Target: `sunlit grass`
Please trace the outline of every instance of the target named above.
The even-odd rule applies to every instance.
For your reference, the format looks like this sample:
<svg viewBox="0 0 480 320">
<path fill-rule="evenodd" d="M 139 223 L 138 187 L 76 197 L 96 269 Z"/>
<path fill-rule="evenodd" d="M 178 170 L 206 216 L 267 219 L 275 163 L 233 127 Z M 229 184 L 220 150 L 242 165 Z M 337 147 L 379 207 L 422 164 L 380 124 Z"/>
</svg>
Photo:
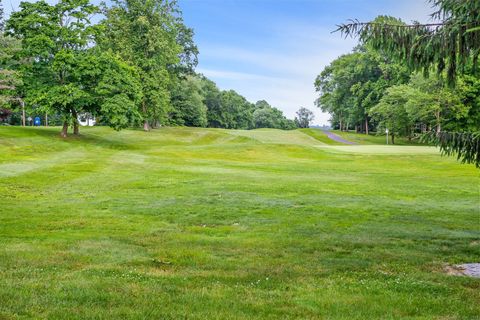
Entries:
<svg viewBox="0 0 480 320">
<path fill-rule="evenodd" d="M 114 131 L 107 128 L 85 128 L 80 138 L 58 138 L 59 128 L 0 128 L 0 319 L 20 318 L 71 319 L 180 319 L 477 319 L 480 312 L 480 279 L 448 276 L 443 271 L 445 265 L 478 261 L 480 254 L 479 175 L 474 166 L 458 164 L 453 158 L 441 157 L 434 148 L 421 146 L 328 146 L 322 137 L 298 131 L 258 130 L 250 131 L 186 128 L 164 128 L 147 133 L 137 130 Z"/>
</svg>

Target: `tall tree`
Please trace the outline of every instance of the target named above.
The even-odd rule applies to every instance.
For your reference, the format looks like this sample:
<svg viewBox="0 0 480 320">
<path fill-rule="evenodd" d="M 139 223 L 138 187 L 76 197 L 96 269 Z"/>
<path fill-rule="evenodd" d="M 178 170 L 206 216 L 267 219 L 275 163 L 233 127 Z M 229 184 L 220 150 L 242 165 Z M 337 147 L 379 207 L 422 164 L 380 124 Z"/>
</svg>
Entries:
<svg viewBox="0 0 480 320">
<path fill-rule="evenodd" d="M 228 90 L 221 93 L 221 100 L 222 111 L 220 117 L 226 128 L 231 129 L 248 129 L 252 127 L 253 119 L 253 115 L 254 105 L 249 102 L 242 96 L 233 90 Z"/>
<path fill-rule="evenodd" d="M 480 0 L 428 0 L 437 9 L 431 15 L 435 22 L 427 24 L 414 23 L 410 25 L 391 21 L 392 17 L 382 17 L 372 22 L 362 22 L 355 20 L 345 24 L 339 25 L 337 30 L 346 35 L 359 36 L 362 42 L 370 44 L 375 49 L 384 51 L 391 57 L 406 64 L 412 70 L 423 70 L 425 75 L 432 69 L 436 69 L 437 74 L 442 74 L 446 69 L 448 85 L 453 86 L 460 75 L 467 73 L 479 78 L 478 59 L 480 55 Z M 480 135 L 479 124 L 473 132 L 462 134 L 458 134 L 450 132 L 437 132 L 429 135 L 429 139 L 434 140 L 444 153 L 450 154 L 455 151 L 464 162 L 474 163 L 480 168 L 480 145 L 477 140 Z"/>
<path fill-rule="evenodd" d="M 336 59 L 320 73 L 315 82 L 316 91 L 321 94 L 315 103 L 324 111 L 333 115 L 334 126 L 338 125 L 340 130 L 349 129 L 350 125 L 368 134 L 370 125 L 369 110 L 378 103 L 387 88 L 392 85 L 408 81 L 408 72 L 400 65 L 392 63 L 384 56 L 366 47 L 357 47 L 353 53 L 344 55 Z"/>
<path fill-rule="evenodd" d="M 11 113 L 10 107 L 14 104 L 20 102 L 23 106 L 23 101 L 20 96 L 19 87 L 22 83 L 19 70 L 20 61 L 14 58 L 21 49 L 20 41 L 4 34 L 4 22 L 2 2 L 0 0 L 0 47 L 2 48 L 0 51 L 0 110 L 4 116 L 1 118 L 3 119 Z"/>
<path fill-rule="evenodd" d="M 61 135 L 66 138 L 69 125 L 73 126 L 74 134 L 79 134 L 78 118 L 81 113 L 87 112 L 102 116 L 107 124 L 118 130 L 130 124 L 139 114 L 135 104 L 141 97 L 138 87 L 140 82 L 135 69 L 129 66 L 116 55 L 110 52 L 97 50 L 94 40 L 99 34 L 99 29 L 90 22 L 90 17 L 98 12 L 98 8 L 90 4 L 88 0 L 61 0 L 53 6 L 42 0 L 34 3 L 22 2 L 19 11 L 12 14 L 7 24 L 8 31 L 20 40 L 22 45 L 15 59 L 27 61 L 20 66 L 23 82 L 23 89 L 26 94 L 26 100 L 39 111 L 60 114 L 63 124 Z"/>
<path fill-rule="evenodd" d="M 82 62 L 84 54 L 87 50 L 94 34 L 89 17 L 97 12 L 97 7 L 90 4 L 88 0 L 62 0 L 53 6 L 42 0 L 34 3 L 22 2 L 20 6 L 20 11 L 12 13 L 7 25 L 7 29 L 11 34 L 21 40 L 23 46 L 17 59 L 28 59 L 29 63 L 23 69 L 23 78 L 25 83 L 28 101 L 40 104 L 44 109 L 54 110 L 62 115 L 63 119 L 62 136 L 66 137 L 69 124 L 73 125 L 75 134 L 78 134 L 78 114 L 88 108 L 87 101 L 87 95 L 82 88 L 83 86 L 75 71 L 78 65 Z"/>
<path fill-rule="evenodd" d="M 294 121 L 287 119 L 284 115 L 282 111 L 278 109 L 271 106 L 268 102 L 264 100 L 260 100 L 255 103 L 255 109 L 253 113 L 253 128 L 270 128 L 283 129 L 288 130 L 296 128 Z"/>
<path fill-rule="evenodd" d="M 303 107 L 296 112 L 297 117 L 296 115 L 295 121 L 298 127 L 301 128 L 308 128 L 310 124 L 311 120 L 312 122 L 314 118 L 314 113 L 308 109 Z"/>
<path fill-rule="evenodd" d="M 370 115 L 378 122 L 378 126 L 381 131 L 388 129 L 392 139 L 392 144 L 395 144 L 395 136 L 408 136 L 410 139 L 413 132 L 414 120 L 409 115 L 407 111 L 406 106 L 409 98 L 415 94 L 410 86 L 406 85 L 398 85 L 389 88 L 386 90 L 386 94 L 381 98 L 380 102 L 369 110 Z"/>
<path fill-rule="evenodd" d="M 159 0 L 114 0 L 112 7 L 104 7 L 104 12 L 106 19 L 101 23 L 105 31 L 105 35 L 99 42 L 102 47 L 111 49 L 132 65 L 138 68 L 141 81 L 142 91 L 141 110 L 144 121 L 144 130 L 148 131 L 151 125 L 155 125 L 166 122 L 171 107 L 170 102 L 170 89 L 173 85 L 171 70 L 177 70 L 183 61 L 188 68 L 195 64 L 197 50 L 192 41 L 193 32 L 182 24 L 180 13 L 175 1 Z"/>
<path fill-rule="evenodd" d="M 405 62 L 412 71 L 423 70 L 426 74 L 433 65 L 439 74 L 446 70 L 449 83 L 454 83 L 459 71 L 463 73 L 470 62 L 477 73 L 477 66 L 480 53 L 480 2 L 476 0 L 428 0 L 436 10 L 431 16 L 435 22 L 425 24 L 416 23 L 408 25 L 393 17 L 382 16 L 371 22 L 361 22 L 357 20 L 352 20 L 348 23 L 339 25 L 337 30 L 346 35 L 359 36 L 362 42 L 372 45 L 375 49 L 384 51 L 390 56 L 401 62 Z"/>
<path fill-rule="evenodd" d="M 189 126 L 204 127 L 207 125 L 207 108 L 204 101 L 201 79 L 194 76 L 188 76 L 182 80 L 177 82 L 171 93 L 172 97 L 172 105 L 173 109 L 170 113 L 170 121 L 172 124 Z"/>
<path fill-rule="evenodd" d="M 210 80 L 203 76 L 201 76 L 202 89 L 204 98 L 204 102 L 207 108 L 207 117 L 208 127 L 221 128 L 225 128 L 226 126 L 225 120 L 223 114 L 223 109 L 221 96 L 221 92 L 214 82 Z"/>
<path fill-rule="evenodd" d="M 420 74 L 416 74 L 410 81 L 410 86 L 414 94 L 409 94 L 406 106 L 411 117 L 429 125 L 428 126 L 434 129 L 437 133 L 441 132 L 444 125 L 449 121 L 455 121 L 465 117 L 468 113 L 468 107 L 463 104 L 461 98 L 461 93 L 454 89 L 445 86 L 440 79 L 430 77 L 428 78 L 424 77 Z"/>
</svg>

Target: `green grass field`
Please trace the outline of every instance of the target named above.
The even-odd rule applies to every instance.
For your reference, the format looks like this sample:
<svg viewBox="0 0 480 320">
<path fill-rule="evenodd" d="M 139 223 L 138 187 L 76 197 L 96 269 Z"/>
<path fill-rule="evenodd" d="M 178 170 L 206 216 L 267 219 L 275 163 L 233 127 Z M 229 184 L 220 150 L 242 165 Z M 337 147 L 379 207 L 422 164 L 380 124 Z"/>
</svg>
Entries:
<svg viewBox="0 0 480 320">
<path fill-rule="evenodd" d="M 453 158 L 441 157 L 435 148 L 420 146 L 342 145 L 328 144 L 318 133 L 310 134 L 300 131 L 256 130 L 251 131 L 187 128 L 165 128 L 146 133 L 134 130 L 115 131 L 101 127 L 82 129 L 82 136 L 62 140 L 58 135 L 59 128 L 34 128 L 0 127 L 0 319 L 446 319 L 480 319 L 480 279 L 448 275 L 444 271 L 445 265 L 480 261 L 479 170 L 471 165 L 462 165 Z"/>
</svg>

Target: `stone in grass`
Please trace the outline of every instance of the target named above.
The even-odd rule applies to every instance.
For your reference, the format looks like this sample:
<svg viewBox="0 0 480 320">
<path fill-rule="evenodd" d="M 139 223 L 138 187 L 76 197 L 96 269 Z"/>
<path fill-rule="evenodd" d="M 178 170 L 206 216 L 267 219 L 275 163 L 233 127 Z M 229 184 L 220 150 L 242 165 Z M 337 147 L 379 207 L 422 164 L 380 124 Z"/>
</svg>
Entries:
<svg viewBox="0 0 480 320">
<path fill-rule="evenodd" d="M 461 275 L 473 277 L 480 278 L 480 263 L 465 263 L 467 264 L 462 264 L 451 266 L 447 266 L 446 270 L 448 274 L 455 275 Z"/>
</svg>

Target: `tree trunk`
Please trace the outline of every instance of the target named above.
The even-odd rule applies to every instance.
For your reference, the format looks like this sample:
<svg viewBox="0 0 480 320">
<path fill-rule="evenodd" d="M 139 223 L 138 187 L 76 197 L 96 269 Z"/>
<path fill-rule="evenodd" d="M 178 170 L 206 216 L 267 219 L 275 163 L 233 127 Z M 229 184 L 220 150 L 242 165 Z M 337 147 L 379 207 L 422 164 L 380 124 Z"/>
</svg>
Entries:
<svg viewBox="0 0 480 320">
<path fill-rule="evenodd" d="M 358 133 L 358 125 L 355 125 L 355 133 Z"/>
<path fill-rule="evenodd" d="M 340 131 L 343 131 L 342 124 L 342 120 L 340 117 Z"/>
<path fill-rule="evenodd" d="M 61 133 L 61 137 L 64 138 L 68 137 L 67 136 L 68 128 L 68 122 L 66 121 L 64 121 Z"/>
<path fill-rule="evenodd" d="M 48 127 L 48 113 L 46 113 L 45 116 L 45 127 Z"/>
<path fill-rule="evenodd" d="M 395 140 L 395 134 L 393 133 L 392 132 L 391 137 L 392 144 L 395 144 L 394 138 Z"/>
<path fill-rule="evenodd" d="M 349 129 L 349 122 L 347 122 L 346 129 L 347 133 Z"/>
<path fill-rule="evenodd" d="M 368 117 L 365 117 L 365 134 L 367 135 L 369 134 L 368 123 Z"/>
<path fill-rule="evenodd" d="M 26 123 L 25 124 L 26 120 L 25 109 L 25 104 L 23 100 L 21 101 L 22 111 L 22 126 L 25 127 Z"/>
<path fill-rule="evenodd" d="M 143 114 L 145 118 L 143 127 L 144 129 L 144 131 L 150 131 L 149 122 L 148 124 L 147 114 L 146 115 L 147 111 L 146 108 L 145 101 L 142 101 L 142 108 Z"/>
<path fill-rule="evenodd" d="M 435 115 L 437 123 L 436 133 L 439 134 L 441 131 L 440 114 L 439 110 Z"/>
<path fill-rule="evenodd" d="M 73 110 L 72 112 L 73 122 L 73 134 L 75 135 L 79 135 L 79 130 L 78 115 L 76 111 L 77 110 Z"/>
</svg>

